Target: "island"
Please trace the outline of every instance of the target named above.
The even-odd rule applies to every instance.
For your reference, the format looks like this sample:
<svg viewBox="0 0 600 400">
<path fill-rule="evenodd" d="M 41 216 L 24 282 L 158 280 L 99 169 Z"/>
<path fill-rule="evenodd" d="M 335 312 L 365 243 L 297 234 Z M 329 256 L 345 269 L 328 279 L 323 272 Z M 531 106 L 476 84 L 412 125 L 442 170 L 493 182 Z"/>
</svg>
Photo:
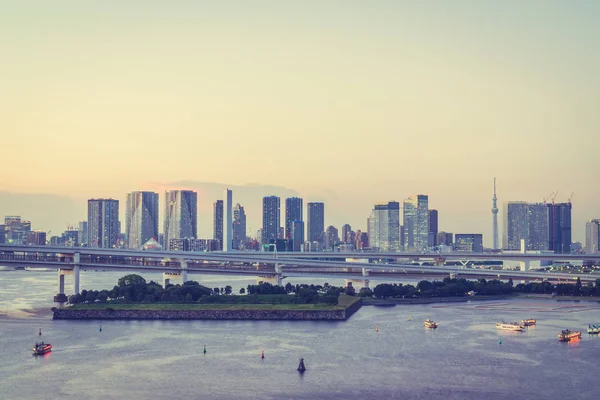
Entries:
<svg viewBox="0 0 600 400">
<path fill-rule="evenodd" d="M 352 287 L 342 288 L 327 285 L 295 285 L 278 286 L 262 282 L 256 285 L 249 285 L 247 289 L 242 288 L 239 295 L 232 294 L 231 286 L 211 289 L 194 281 L 188 281 L 181 285 L 169 285 L 165 288 L 154 282 L 147 282 L 139 275 L 132 274 L 120 278 L 117 284 L 112 290 L 92 291 L 83 290 L 81 294 L 69 297 L 69 304 L 65 307 L 52 309 L 54 319 L 134 320 L 179 319 L 228 320 L 312 320 L 335 321 L 346 320 L 361 307 L 361 298 L 355 296 Z"/>
</svg>

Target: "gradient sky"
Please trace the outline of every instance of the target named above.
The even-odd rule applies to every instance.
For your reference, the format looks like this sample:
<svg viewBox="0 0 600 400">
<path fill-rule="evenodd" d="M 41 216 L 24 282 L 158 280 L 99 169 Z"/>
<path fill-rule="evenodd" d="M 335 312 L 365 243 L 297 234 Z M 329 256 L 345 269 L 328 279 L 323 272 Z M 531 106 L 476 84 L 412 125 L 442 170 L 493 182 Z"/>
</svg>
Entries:
<svg viewBox="0 0 600 400">
<path fill-rule="evenodd" d="M 210 210 L 219 193 L 211 189 L 229 186 L 257 197 L 253 204 L 245 204 L 252 229 L 260 227 L 260 197 L 273 194 L 291 194 L 326 202 L 326 224 L 363 229 L 374 202 L 404 199 L 416 192 L 430 195 L 430 208 L 440 209 L 440 229 L 457 233 L 483 232 L 485 245 L 491 245 L 491 204 L 493 176 L 497 177 L 500 202 L 511 200 L 539 201 L 558 189 L 557 202 L 573 197 L 574 240 L 584 240 L 584 221 L 600 217 L 600 162 L 597 157 L 600 132 L 600 1 L 182 1 L 0 1 L 0 130 L 3 167 L 0 171 L 0 215 L 19 214 L 33 221 L 33 229 L 60 231 L 84 217 L 87 197 L 114 197 L 124 203 L 126 191 L 176 189 L 187 185 L 200 191 L 199 235 L 206 237 L 212 232 Z M 72 206 L 58 217 L 43 201 L 51 195 Z"/>
</svg>

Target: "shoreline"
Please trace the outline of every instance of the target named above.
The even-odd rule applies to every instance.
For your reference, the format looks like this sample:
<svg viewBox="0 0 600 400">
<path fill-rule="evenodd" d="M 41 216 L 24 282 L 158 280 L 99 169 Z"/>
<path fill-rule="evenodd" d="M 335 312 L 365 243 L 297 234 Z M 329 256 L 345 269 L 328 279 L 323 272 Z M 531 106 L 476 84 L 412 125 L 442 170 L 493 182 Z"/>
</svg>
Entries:
<svg viewBox="0 0 600 400">
<path fill-rule="evenodd" d="M 342 321 L 348 319 L 362 307 L 362 300 L 358 297 L 345 305 L 321 309 L 300 309 L 296 307 L 280 307 L 274 308 L 254 307 L 250 304 L 245 304 L 238 307 L 215 307 L 211 305 L 192 305 L 188 307 L 184 304 L 174 303 L 169 309 L 169 304 L 158 304 L 162 307 L 153 308 L 149 305 L 132 304 L 129 308 L 123 304 L 112 308 L 110 304 L 101 306 L 77 308 L 68 307 L 64 308 L 52 308 L 53 320 L 300 320 L 323 321 Z"/>
</svg>

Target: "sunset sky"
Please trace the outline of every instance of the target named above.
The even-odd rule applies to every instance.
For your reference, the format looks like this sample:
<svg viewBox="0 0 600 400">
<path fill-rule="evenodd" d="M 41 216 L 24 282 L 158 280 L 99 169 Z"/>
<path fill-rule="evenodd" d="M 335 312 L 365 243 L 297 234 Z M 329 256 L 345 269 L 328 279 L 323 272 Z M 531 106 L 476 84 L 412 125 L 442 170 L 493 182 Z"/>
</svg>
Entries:
<svg viewBox="0 0 600 400">
<path fill-rule="evenodd" d="M 491 215 L 493 178 L 497 176 L 500 207 L 508 200 L 540 201 L 558 189 L 557 201 L 566 201 L 573 191 L 573 240 L 584 241 L 584 221 L 600 217 L 600 22 L 600 2 L 596 1 L 174 1 L 0 1 L 0 144 L 2 164 L 0 175 L 0 217 L 15 213 L 33 221 L 33 228 L 58 232 L 86 217 L 86 198 L 113 197 L 124 203 L 126 191 L 155 190 L 161 193 L 166 189 L 192 188 L 199 191 L 199 236 L 212 235 L 212 205 L 226 185 L 234 189 L 234 201 L 246 206 L 251 235 L 260 227 L 262 195 L 295 195 L 326 203 L 326 225 L 351 224 L 354 229 L 363 229 L 374 202 L 401 201 L 415 193 L 429 194 L 430 208 L 439 209 L 441 230 L 457 233 L 484 233 L 484 245 L 491 246 Z"/>
</svg>

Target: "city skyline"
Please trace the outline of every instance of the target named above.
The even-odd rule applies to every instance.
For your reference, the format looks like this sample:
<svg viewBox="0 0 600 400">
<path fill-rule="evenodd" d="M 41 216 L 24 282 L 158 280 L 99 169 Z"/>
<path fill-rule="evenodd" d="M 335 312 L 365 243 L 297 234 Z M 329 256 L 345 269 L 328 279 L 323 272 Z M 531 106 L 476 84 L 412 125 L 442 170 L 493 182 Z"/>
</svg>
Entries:
<svg viewBox="0 0 600 400">
<path fill-rule="evenodd" d="M 202 206 L 198 201 L 197 208 L 197 238 L 213 238 L 214 232 L 214 207 L 216 203 L 223 203 L 220 198 L 217 198 L 210 202 L 210 212 L 202 214 L 200 211 Z M 462 230 L 456 229 L 452 226 L 443 226 L 440 231 L 452 232 L 456 234 L 463 233 L 479 233 L 483 234 L 483 241 L 484 247 L 492 248 L 492 225 L 489 221 L 489 208 L 487 208 L 488 221 L 480 221 L 479 226 L 490 225 L 488 230 L 484 229 L 480 230 L 473 229 L 467 230 Z M 61 232 L 71 226 L 75 226 L 82 221 L 71 222 L 71 219 L 64 227 L 59 225 L 57 229 L 44 229 L 36 218 L 31 218 L 19 212 L 13 212 L 4 214 L 7 215 L 13 214 L 21 216 L 25 220 L 34 220 L 33 230 Z M 251 218 L 248 219 L 253 222 L 252 224 L 247 224 L 247 232 L 249 236 L 254 236 L 256 231 L 253 226 L 261 227 L 262 215 L 262 205 L 257 209 L 251 210 Z M 591 218 L 582 222 L 582 228 L 579 232 L 575 223 L 572 232 L 573 242 L 578 242 L 585 243 L 586 227 L 587 222 L 597 218 Z M 342 226 L 348 223 L 347 220 L 340 220 L 339 224 L 327 222 L 332 220 L 328 214 L 330 212 L 339 219 L 339 214 L 332 210 L 326 205 L 327 210 L 324 215 L 324 229 L 328 226 L 333 226 L 341 230 Z M 119 201 L 119 214 L 124 216 L 123 221 L 119 220 L 122 225 L 122 232 L 126 232 L 127 201 L 126 200 L 129 193 L 125 193 L 123 197 L 125 200 Z M 369 214 L 364 218 L 352 218 L 358 222 L 351 224 L 356 230 L 360 230 L 364 232 L 368 232 L 368 224 Z M 159 228 L 164 226 L 164 215 L 165 206 L 163 197 L 165 195 L 160 195 L 159 206 Z M 540 202 L 517 201 L 501 201 L 500 206 L 501 214 L 505 213 L 505 207 L 510 203 L 539 203 Z M 296 192 L 289 191 L 294 195 L 284 195 L 285 199 L 292 198 L 306 201 Z M 244 203 L 249 203 L 262 202 L 264 196 L 252 201 L 248 199 L 246 193 Z M 453 218 L 444 212 L 441 219 L 444 220 Z M 499 225 L 503 233 L 506 221 L 502 221 Z M 281 228 L 285 228 L 284 219 L 280 217 L 280 222 Z M 402 202 L 410 202 L 412 196 L 408 196 Z M 234 203 L 240 202 L 234 192 Z M 405 240 L 408 240 L 408 234 L 404 227 Z M 504 240 L 501 236 L 500 245 L 502 246 Z M 402 216 L 400 219 L 401 226 L 404 222 Z M 195 192 L 192 188 L 184 191 L 190 191 Z M 2 204 L 0 204 L 0 214 L 2 211 Z M 485 236 L 489 229 L 489 237 Z M 225 193 L 221 191 L 220 197 Z M 179 190 L 171 190 L 176 193 Z M 199 199 L 199 193 L 195 194 Z M 369 208 L 373 209 L 373 203 Z M 159 229 L 160 234 L 164 231 Z M 16 211 L 19 207 L 12 209 Z M 282 196 L 275 196 L 281 199 Z M 227 186 L 223 186 L 227 191 Z M 163 194 L 171 191 L 167 190 Z M 401 206 L 401 210 L 405 207 Z M 87 219 L 84 216 L 83 220 Z M 310 201 L 305 204 L 311 203 Z M 256 226 L 254 222 L 257 222 Z"/>
<path fill-rule="evenodd" d="M 366 232 L 366 219 L 374 203 L 402 201 L 415 192 L 428 194 L 431 208 L 440 210 L 439 231 L 482 232 L 487 247 L 491 247 L 491 179 L 498 177 L 498 201 L 539 201 L 558 189 L 557 201 L 565 202 L 574 191 L 573 240 L 584 242 L 585 223 L 599 217 L 600 169 L 595 152 L 600 124 L 595 102 L 600 84 L 600 53 L 589 50 L 600 47 L 599 2 L 582 0 L 574 7 L 568 3 L 535 1 L 525 3 L 457 1 L 447 8 L 431 3 L 330 1 L 316 7 L 277 1 L 210 3 L 199 2 L 138 4 L 123 2 L 50 2 L 33 0 L 6 4 L 0 17 L 0 34 L 9 39 L 2 52 L 11 62 L 0 65 L 2 146 L 5 166 L 28 163 L 17 171 L 8 167 L 0 177 L 0 214 L 17 214 L 36 222 L 36 229 L 58 231 L 85 218 L 85 201 L 90 198 L 119 198 L 121 215 L 125 215 L 124 194 L 135 190 L 162 193 L 166 190 L 189 189 L 198 191 L 199 236 L 209 237 L 212 205 L 226 187 L 231 187 L 247 210 L 249 232 L 260 228 L 260 200 L 263 196 L 298 197 L 327 204 L 325 226 L 349 224 Z M 292 152 L 303 162 L 290 162 Z M 44 211 L 52 204 L 53 216 Z"/>
</svg>

